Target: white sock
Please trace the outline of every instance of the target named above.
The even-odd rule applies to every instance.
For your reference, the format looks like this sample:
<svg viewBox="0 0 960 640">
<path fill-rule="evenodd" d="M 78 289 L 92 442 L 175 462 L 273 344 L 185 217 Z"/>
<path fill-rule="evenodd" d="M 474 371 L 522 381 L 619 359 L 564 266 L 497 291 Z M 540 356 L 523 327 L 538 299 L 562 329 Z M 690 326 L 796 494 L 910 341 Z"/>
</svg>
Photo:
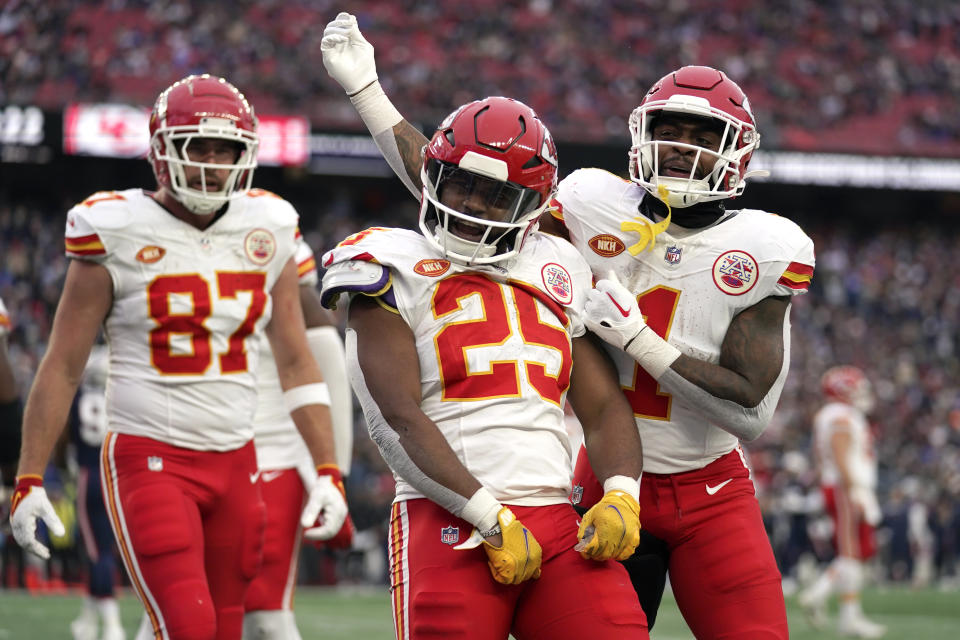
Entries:
<svg viewBox="0 0 960 640">
<path fill-rule="evenodd" d="M 101 598 L 97 600 L 97 607 L 101 617 L 105 625 L 114 626 L 121 626 L 118 603 L 115 598 L 109 597 L 105 598 Z"/>
</svg>

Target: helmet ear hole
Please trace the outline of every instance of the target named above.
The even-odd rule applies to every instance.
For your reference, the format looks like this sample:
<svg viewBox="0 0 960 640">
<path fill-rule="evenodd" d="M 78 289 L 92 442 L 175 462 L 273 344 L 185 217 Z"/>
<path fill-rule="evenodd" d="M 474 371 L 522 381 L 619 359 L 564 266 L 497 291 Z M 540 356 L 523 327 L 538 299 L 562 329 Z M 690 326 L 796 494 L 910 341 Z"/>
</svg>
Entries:
<svg viewBox="0 0 960 640">
<path fill-rule="evenodd" d="M 449 144 L 453 147 L 457 146 L 456 145 L 454 133 L 452 129 L 448 129 L 443 134 Z"/>
</svg>

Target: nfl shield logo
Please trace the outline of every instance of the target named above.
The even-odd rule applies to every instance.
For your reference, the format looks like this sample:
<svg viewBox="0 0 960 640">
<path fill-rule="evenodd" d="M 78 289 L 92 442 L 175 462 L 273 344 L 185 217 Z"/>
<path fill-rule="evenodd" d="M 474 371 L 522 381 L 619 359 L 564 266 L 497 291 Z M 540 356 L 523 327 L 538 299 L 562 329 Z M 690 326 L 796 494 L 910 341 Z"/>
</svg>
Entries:
<svg viewBox="0 0 960 640">
<path fill-rule="evenodd" d="M 582 501 L 583 491 L 583 487 L 580 485 L 575 485 L 572 490 L 571 497 L 571 501 L 574 505 L 578 504 Z"/>
<path fill-rule="evenodd" d="M 681 259 L 682 249 L 674 245 L 667 248 L 664 257 L 665 262 L 670 265 L 678 265 Z"/>
<path fill-rule="evenodd" d="M 448 526 L 441 529 L 441 542 L 450 545 L 456 544 L 459 540 L 459 527 Z"/>
<path fill-rule="evenodd" d="M 163 471 L 163 461 L 161 457 L 157 456 L 149 456 L 147 460 L 148 470 L 153 471 Z"/>
</svg>

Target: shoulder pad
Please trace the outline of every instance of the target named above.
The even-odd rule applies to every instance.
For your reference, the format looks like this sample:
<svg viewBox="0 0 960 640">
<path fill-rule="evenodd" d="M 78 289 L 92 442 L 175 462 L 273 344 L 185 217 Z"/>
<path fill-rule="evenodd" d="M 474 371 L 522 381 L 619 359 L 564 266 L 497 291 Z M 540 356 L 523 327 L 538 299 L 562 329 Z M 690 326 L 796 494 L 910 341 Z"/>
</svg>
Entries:
<svg viewBox="0 0 960 640">
<path fill-rule="evenodd" d="M 335 309 L 339 295 L 344 292 L 358 293 L 375 297 L 391 293 L 392 281 L 390 270 L 386 267 L 376 263 L 363 260 L 348 260 L 333 264 L 327 270 L 322 278 L 321 299 L 321 304 L 330 309 Z"/>
</svg>

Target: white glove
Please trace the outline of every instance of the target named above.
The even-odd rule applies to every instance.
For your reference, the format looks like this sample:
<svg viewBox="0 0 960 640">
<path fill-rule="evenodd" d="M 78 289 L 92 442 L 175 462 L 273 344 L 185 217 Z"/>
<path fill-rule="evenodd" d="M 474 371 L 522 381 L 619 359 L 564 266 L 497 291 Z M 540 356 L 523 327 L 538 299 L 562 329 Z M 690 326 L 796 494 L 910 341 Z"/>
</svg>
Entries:
<svg viewBox="0 0 960 640">
<path fill-rule="evenodd" d="M 36 484 L 22 488 L 19 484 L 14 494 L 12 512 L 10 518 L 12 531 L 15 539 L 22 548 L 44 559 L 50 559 L 50 550 L 36 538 L 37 520 L 42 520 L 47 526 L 53 536 L 59 537 L 65 534 L 65 527 L 57 515 L 43 487 Z"/>
<path fill-rule="evenodd" d="M 355 16 L 342 11 L 326 26 L 321 42 L 321 48 L 323 63 L 329 75 L 341 85 L 348 96 L 352 96 L 377 80 L 374 52 L 374 48 L 364 37 L 359 30 Z"/>
<path fill-rule="evenodd" d="M 301 526 L 305 529 L 304 537 L 309 540 L 328 540 L 337 534 L 348 514 L 347 504 L 343 495 L 331 475 L 319 475 L 309 492 L 309 496 L 301 516 Z M 318 517 L 322 513 L 322 525 L 314 527 Z"/>
<path fill-rule="evenodd" d="M 861 511 L 863 519 L 872 526 L 878 525 L 882 519 L 882 513 L 875 493 L 869 488 L 856 486 L 850 489 L 849 494 L 851 502 L 859 507 Z"/>
<path fill-rule="evenodd" d="M 647 326 L 638 305 L 636 296 L 620 283 L 615 272 L 609 271 L 606 279 L 600 279 L 588 293 L 584 309 L 584 322 L 587 328 L 596 334 L 606 342 L 621 349 L 640 334 Z"/>
<path fill-rule="evenodd" d="M 606 342 L 625 351 L 632 357 L 655 379 L 659 379 L 681 354 L 646 324 L 635 295 L 620 283 L 615 272 L 610 271 L 606 279 L 601 279 L 588 293 L 583 312 L 585 326 Z"/>
</svg>

